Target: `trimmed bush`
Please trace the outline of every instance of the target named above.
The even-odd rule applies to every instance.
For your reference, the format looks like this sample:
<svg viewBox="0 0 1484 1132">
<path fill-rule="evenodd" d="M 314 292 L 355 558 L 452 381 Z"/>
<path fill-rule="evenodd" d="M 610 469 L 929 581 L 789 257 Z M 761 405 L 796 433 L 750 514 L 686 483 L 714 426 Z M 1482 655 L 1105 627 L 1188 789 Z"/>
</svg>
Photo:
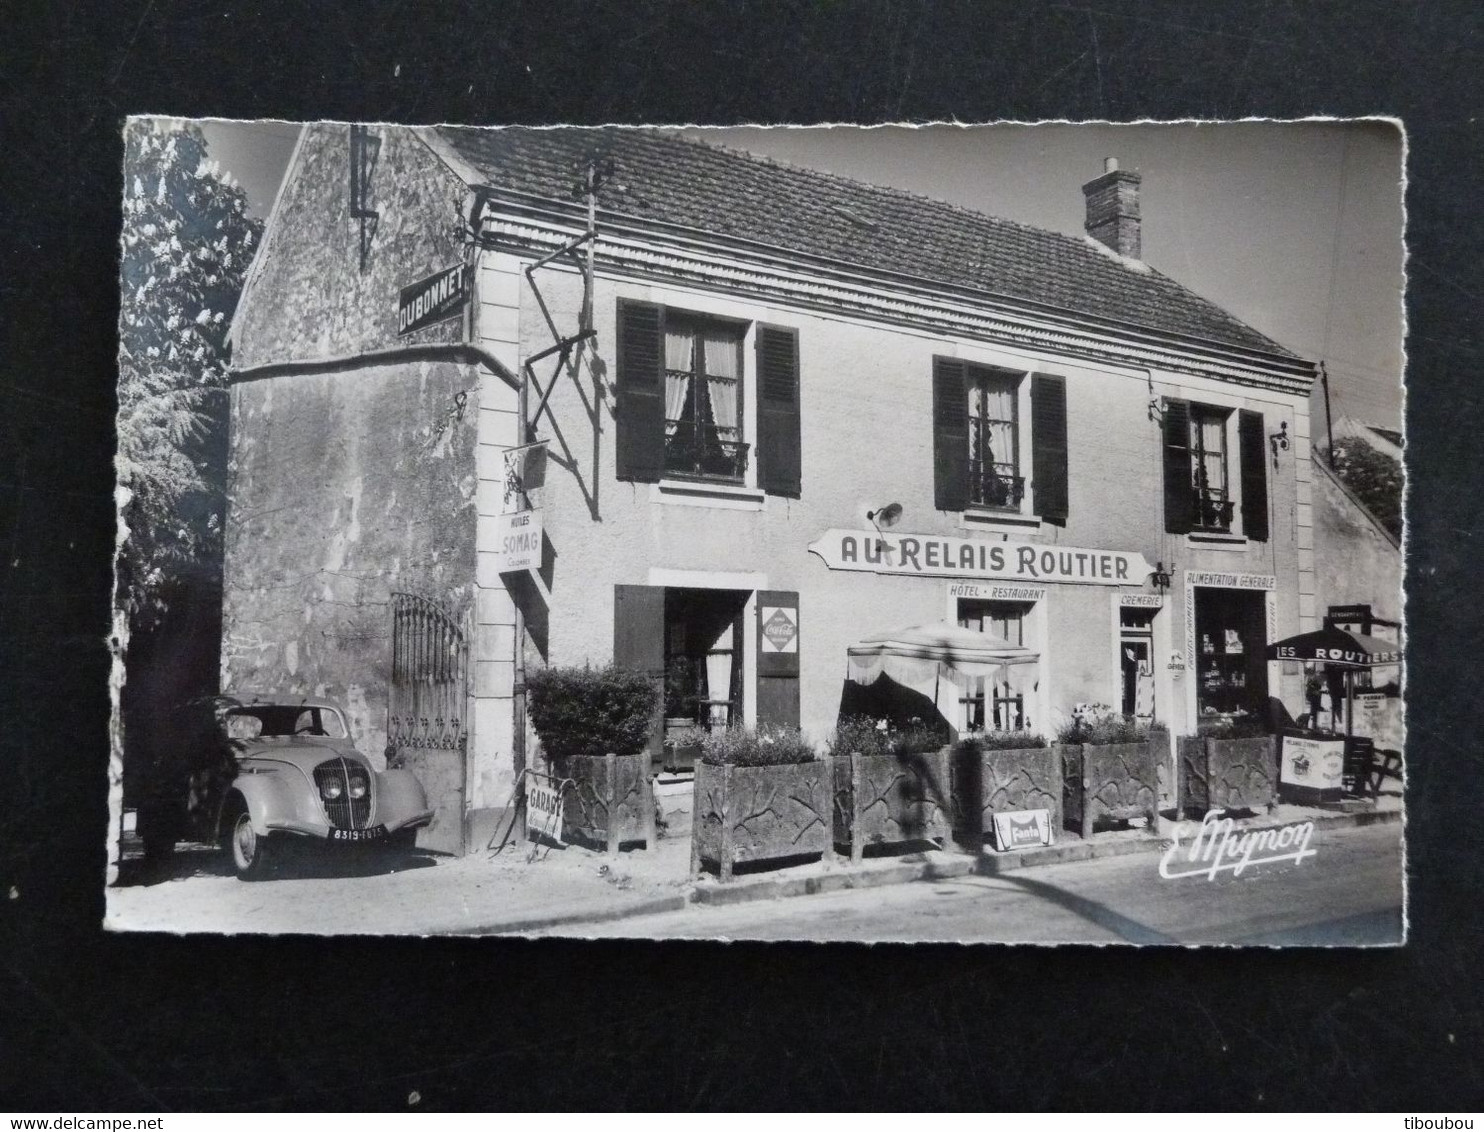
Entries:
<svg viewBox="0 0 1484 1132">
<path fill-rule="evenodd" d="M 707 734 L 702 743 L 702 761 L 710 765 L 748 767 L 790 765 L 815 761 L 815 751 L 798 728 L 765 725 L 758 728 L 733 727 Z"/>
<path fill-rule="evenodd" d="M 530 672 L 527 677 L 528 714 L 548 756 L 557 764 L 572 756 L 601 757 L 609 752 L 626 756 L 643 750 L 649 739 L 651 720 L 660 698 L 652 680 L 645 674 L 609 666 L 601 668 L 551 667 Z"/>
</svg>

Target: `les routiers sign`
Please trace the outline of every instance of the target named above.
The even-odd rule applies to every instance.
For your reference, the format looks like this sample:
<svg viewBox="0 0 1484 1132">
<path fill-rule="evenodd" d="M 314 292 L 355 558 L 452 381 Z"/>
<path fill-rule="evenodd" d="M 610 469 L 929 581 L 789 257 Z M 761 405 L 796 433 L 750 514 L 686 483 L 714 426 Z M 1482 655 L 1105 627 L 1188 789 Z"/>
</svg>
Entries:
<svg viewBox="0 0 1484 1132">
<path fill-rule="evenodd" d="M 829 529 L 807 549 L 823 560 L 830 569 L 891 574 L 1117 586 L 1143 586 L 1152 569 L 1140 553 L 946 536 L 890 534 L 869 530 Z"/>
</svg>

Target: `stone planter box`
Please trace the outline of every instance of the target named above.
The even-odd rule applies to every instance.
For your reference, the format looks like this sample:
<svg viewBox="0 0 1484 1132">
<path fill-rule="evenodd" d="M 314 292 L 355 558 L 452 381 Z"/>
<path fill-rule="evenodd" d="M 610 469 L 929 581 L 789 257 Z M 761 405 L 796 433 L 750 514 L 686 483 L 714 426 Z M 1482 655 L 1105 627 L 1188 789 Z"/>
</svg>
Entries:
<svg viewBox="0 0 1484 1132">
<path fill-rule="evenodd" d="M 1277 802 L 1279 770 L 1276 744 L 1273 736 L 1241 739 L 1222 739 L 1183 737 L 1179 740 L 1179 792 L 1177 804 L 1181 814 L 1203 815 L 1212 809 L 1271 809 Z"/>
<path fill-rule="evenodd" d="M 1037 748 L 989 750 L 956 752 L 954 795 L 959 812 L 959 825 L 967 842 L 977 850 L 982 848 L 985 835 L 991 830 L 995 812 L 1047 809 L 1054 836 L 1063 824 L 1063 778 L 1061 752 L 1055 747 Z"/>
<path fill-rule="evenodd" d="M 562 769 L 572 782 L 564 794 L 563 840 L 603 845 L 609 855 L 616 855 L 622 843 L 640 841 L 652 850 L 655 845 L 655 809 L 648 752 L 633 755 L 573 756 L 563 761 Z"/>
<path fill-rule="evenodd" d="M 804 763 L 757 767 L 717 766 L 703 762 L 696 763 L 692 828 L 691 875 L 699 876 L 705 861 L 716 863 L 722 883 L 731 880 L 734 865 L 811 854 L 833 855 L 832 793 L 833 779 L 831 758 Z"/>
<path fill-rule="evenodd" d="M 946 846 L 952 834 L 950 791 L 950 747 L 938 751 L 904 756 L 848 754 L 833 758 L 833 840 L 839 844 L 850 843 L 852 863 L 860 863 L 865 845 L 893 844 L 917 841 L 937 841 Z"/>
<path fill-rule="evenodd" d="M 1079 832 L 1084 839 L 1091 837 L 1099 819 L 1125 821 L 1140 817 L 1147 818 L 1149 832 L 1158 835 L 1158 768 L 1164 745 L 1163 739 L 1152 743 L 1061 745 L 1055 748 L 1062 760 L 1064 820 L 1067 827 Z"/>
</svg>

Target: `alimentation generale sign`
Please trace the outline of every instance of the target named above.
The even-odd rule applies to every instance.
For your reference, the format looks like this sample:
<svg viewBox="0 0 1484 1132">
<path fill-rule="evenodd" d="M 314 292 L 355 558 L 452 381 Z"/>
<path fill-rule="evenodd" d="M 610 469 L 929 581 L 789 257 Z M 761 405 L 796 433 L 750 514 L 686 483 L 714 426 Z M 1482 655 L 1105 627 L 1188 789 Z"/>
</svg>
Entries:
<svg viewBox="0 0 1484 1132">
<path fill-rule="evenodd" d="M 1153 570 L 1141 553 L 947 536 L 891 534 L 878 531 L 830 529 L 807 548 L 833 570 L 866 571 L 884 574 L 1001 579 L 1009 581 L 1128 586 L 1141 586 Z"/>
</svg>

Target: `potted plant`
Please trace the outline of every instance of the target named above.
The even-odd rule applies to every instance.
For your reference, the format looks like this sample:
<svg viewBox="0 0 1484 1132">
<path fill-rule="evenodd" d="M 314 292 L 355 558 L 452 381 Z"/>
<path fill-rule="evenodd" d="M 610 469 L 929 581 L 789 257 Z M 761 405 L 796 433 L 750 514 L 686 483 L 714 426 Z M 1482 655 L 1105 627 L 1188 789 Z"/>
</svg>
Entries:
<svg viewBox="0 0 1484 1132">
<path fill-rule="evenodd" d="M 563 838 L 604 845 L 610 854 L 616 853 L 623 842 L 642 841 L 651 849 L 655 843 L 655 811 L 647 745 L 651 720 L 658 705 L 658 693 L 647 674 L 611 667 L 551 667 L 534 671 L 527 675 L 528 712 L 554 776 L 563 785 Z"/>
<path fill-rule="evenodd" d="M 813 747 L 797 728 L 762 726 L 755 729 L 738 726 L 712 732 L 705 737 L 696 770 L 691 863 L 692 875 L 699 876 L 705 861 L 715 862 L 721 881 L 729 881 L 735 864 L 832 852 L 831 791 L 831 760 L 818 758 Z"/>
<path fill-rule="evenodd" d="M 1279 773 L 1277 744 L 1259 716 L 1241 711 L 1233 715 L 1213 716 L 1201 719 L 1195 736 L 1180 737 L 1178 748 L 1177 806 L 1181 815 L 1201 814 L 1217 809 L 1271 810 L 1276 806 Z"/>
<path fill-rule="evenodd" d="M 833 759 L 833 835 L 836 843 L 850 843 L 852 863 L 862 860 L 865 844 L 894 844 L 936 840 L 946 845 L 951 832 L 949 733 L 914 719 L 905 728 L 895 729 L 866 717 L 849 717 L 840 722 L 828 745 Z"/>
<path fill-rule="evenodd" d="M 954 751 L 954 796 L 958 811 L 958 825 L 968 843 L 977 850 L 982 848 L 984 836 L 992 827 L 994 813 L 1046 809 L 1052 830 L 1061 829 L 1063 805 L 1063 776 L 1059 750 L 1049 747 L 1042 735 L 1022 729 L 982 732 L 964 739 Z"/>
<path fill-rule="evenodd" d="M 1063 778 L 1063 819 L 1066 825 L 1089 839 L 1101 822 L 1144 823 L 1149 833 L 1158 833 L 1160 748 L 1164 745 L 1166 733 L 1144 721 L 1118 713 L 1104 704 L 1079 705 L 1057 732 L 1057 749 L 1061 758 Z"/>
</svg>

